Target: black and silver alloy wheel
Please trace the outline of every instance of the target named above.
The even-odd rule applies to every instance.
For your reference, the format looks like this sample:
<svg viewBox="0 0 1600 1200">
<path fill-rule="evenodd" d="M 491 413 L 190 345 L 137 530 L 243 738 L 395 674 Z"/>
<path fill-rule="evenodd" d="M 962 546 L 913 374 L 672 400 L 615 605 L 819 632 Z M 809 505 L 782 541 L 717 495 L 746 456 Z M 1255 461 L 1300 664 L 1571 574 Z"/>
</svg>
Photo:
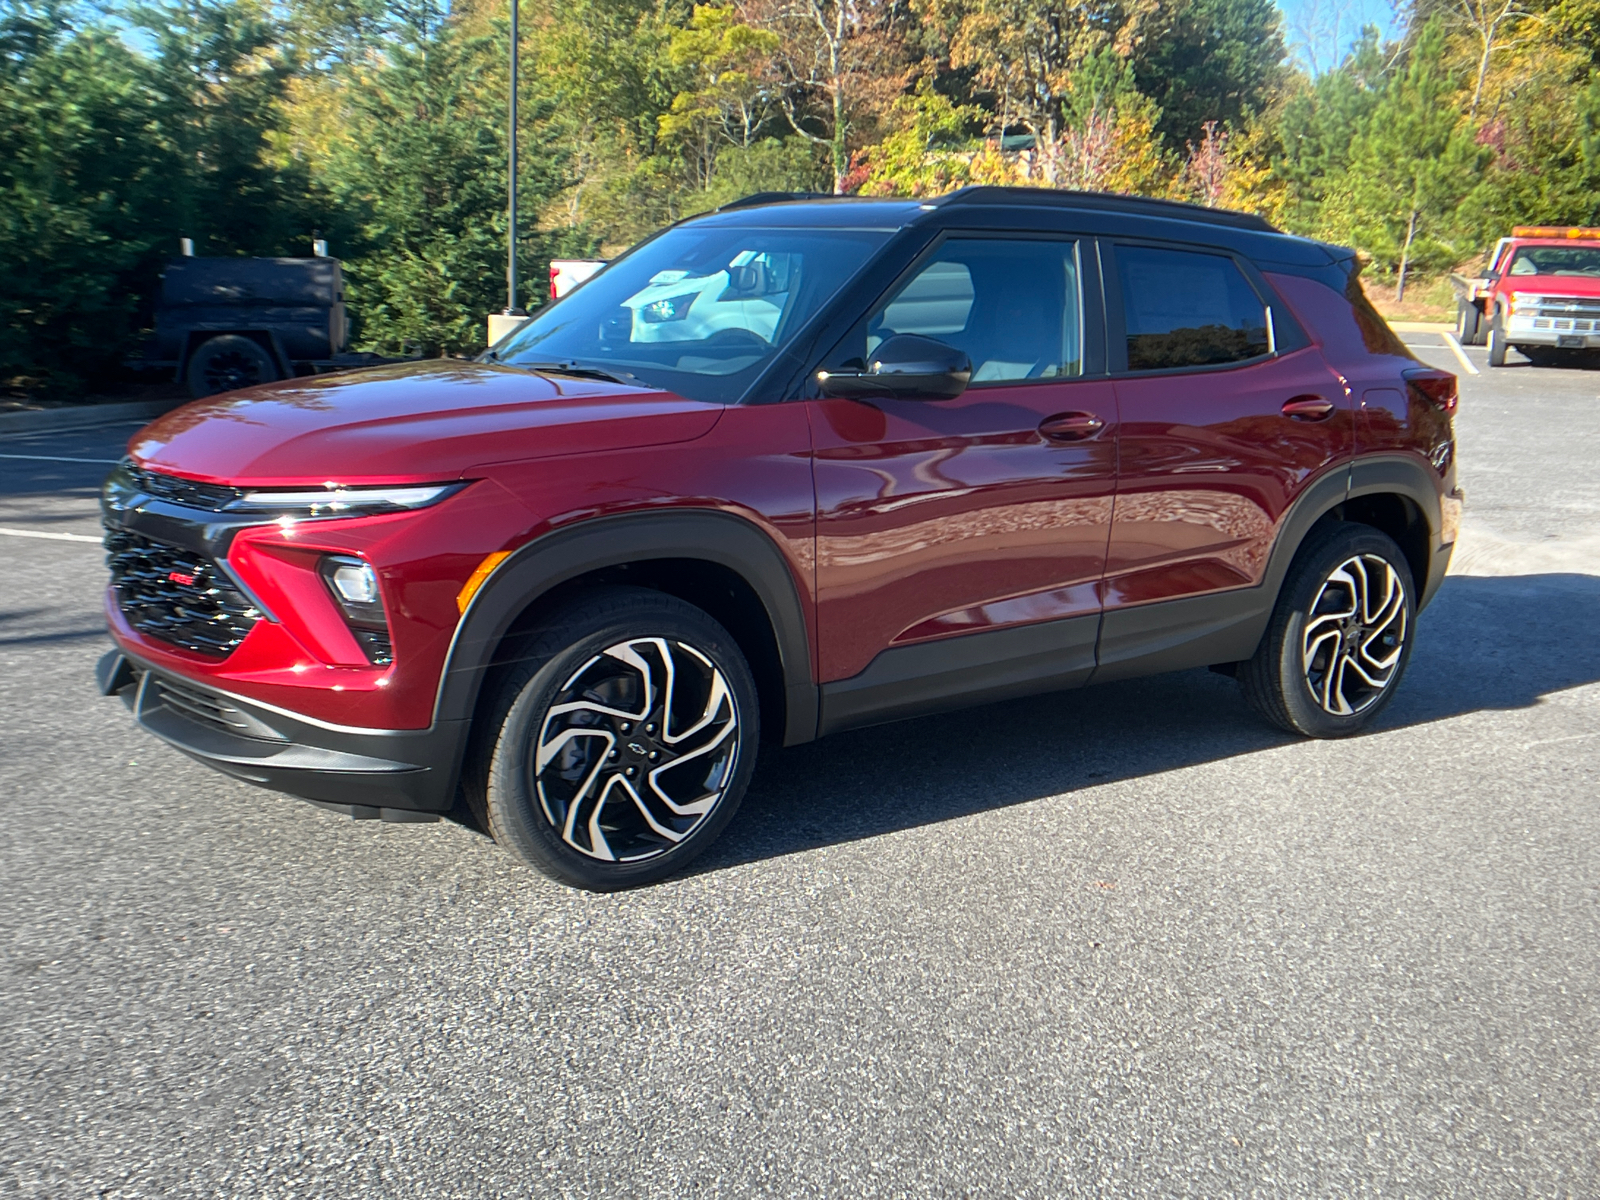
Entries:
<svg viewBox="0 0 1600 1200">
<path fill-rule="evenodd" d="M 679 869 L 709 844 L 733 816 L 751 775 L 759 737 L 759 714 L 753 677 L 734 638 L 704 611 L 663 593 L 633 587 L 606 587 L 572 597 L 551 611 L 508 653 L 485 729 L 493 744 L 484 746 L 464 789 L 474 815 L 511 854 L 560 881 L 595 890 L 614 890 L 649 883 Z"/>
<path fill-rule="evenodd" d="M 739 750 L 739 712 L 726 678 L 708 657 L 684 640 L 655 637 L 618 642 L 592 657 L 567 680 L 546 713 L 532 761 L 533 785 L 545 816 L 567 845 L 584 855 L 606 862 L 637 862 L 663 854 L 692 834 L 721 800 L 734 776 Z"/>
<path fill-rule="evenodd" d="M 1281 587 L 1273 615 L 1255 655 L 1234 669 L 1248 702 L 1267 719 L 1285 730 L 1315 737 L 1349 736 L 1369 724 L 1394 695 L 1411 653 L 1416 603 L 1410 564 L 1393 539 L 1370 525 L 1335 521 L 1317 529 L 1302 546 Z"/>
<path fill-rule="evenodd" d="M 1391 564 L 1374 555 L 1356 555 L 1339 564 L 1330 574 L 1312 603 L 1302 636 L 1302 663 L 1311 693 L 1324 711 L 1337 716 L 1353 716 L 1373 705 L 1393 680 L 1408 637 L 1409 608 L 1404 584 Z"/>
</svg>

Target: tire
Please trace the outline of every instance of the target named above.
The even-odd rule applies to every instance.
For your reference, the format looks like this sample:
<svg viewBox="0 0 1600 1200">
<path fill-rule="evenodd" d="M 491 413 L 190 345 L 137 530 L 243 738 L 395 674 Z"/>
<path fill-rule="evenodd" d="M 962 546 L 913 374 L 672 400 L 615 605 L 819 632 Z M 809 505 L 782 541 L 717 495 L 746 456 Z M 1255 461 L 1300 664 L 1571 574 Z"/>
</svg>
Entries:
<svg viewBox="0 0 1600 1200">
<path fill-rule="evenodd" d="M 1483 311 L 1475 304 L 1468 301 L 1458 301 L 1457 339 L 1464 345 L 1480 345 L 1483 340 Z"/>
<path fill-rule="evenodd" d="M 546 616 L 520 647 L 520 661 L 499 684 L 486 726 L 491 743 L 480 765 L 481 788 L 467 787 L 473 810 L 496 841 L 518 859 L 560 882 L 595 891 L 614 891 L 654 882 L 682 868 L 713 841 L 736 812 L 753 770 L 760 735 L 757 693 L 749 667 L 731 636 L 706 613 L 678 599 L 646 589 L 608 588 L 582 594 Z"/>
<path fill-rule="evenodd" d="M 1408 562 L 1393 540 L 1373 527 L 1341 521 L 1323 528 L 1300 550 L 1282 588 L 1271 621 L 1255 656 L 1238 667 L 1237 676 L 1248 702 L 1269 721 L 1287 731 L 1319 738 L 1345 737 L 1359 732 L 1381 712 L 1397 690 L 1410 656 L 1415 624 L 1415 590 Z"/>
<path fill-rule="evenodd" d="M 1508 346 L 1499 315 L 1491 319 L 1487 339 L 1487 360 L 1489 366 L 1498 368 L 1506 365 L 1506 357 Z"/>
<path fill-rule="evenodd" d="M 238 335 L 222 335 L 209 339 L 196 349 L 190 357 L 185 376 L 190 395 L 200 398 L 276 380 L 280 376 L 271 356 L 261 345 L 249 338 Z"/>
</svg>

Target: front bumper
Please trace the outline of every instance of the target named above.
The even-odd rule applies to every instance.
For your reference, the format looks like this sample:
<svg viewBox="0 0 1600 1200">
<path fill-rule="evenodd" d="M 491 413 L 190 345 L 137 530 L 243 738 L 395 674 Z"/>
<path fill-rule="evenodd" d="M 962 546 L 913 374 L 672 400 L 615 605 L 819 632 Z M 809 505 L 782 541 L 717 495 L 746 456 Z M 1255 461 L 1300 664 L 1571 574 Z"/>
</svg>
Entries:
<svg viewBox="0 0 1600 1200">
<path fill-rule="evenodd" d="M 97 666 L 97 680 L 103 693 L 121 695 L 142 727 L 189 756 L 232 777 L 338 809 L 354 817 L 401 821 L 434 820 L 453 809 L 466 723 L 438 721 L 425 730 L 375 730 L 338 726 L 260 704 L 160 669 L 124 651 L 113 650 Z"/>
<path fill-rule="evenodd" d="M 1513 313 L 1506 324 L 1506 341 L 1516 346 L 1533 345 L 1577 349 L 1600 349 L 1600 318 L 1538 315 Z"/>
</svg>

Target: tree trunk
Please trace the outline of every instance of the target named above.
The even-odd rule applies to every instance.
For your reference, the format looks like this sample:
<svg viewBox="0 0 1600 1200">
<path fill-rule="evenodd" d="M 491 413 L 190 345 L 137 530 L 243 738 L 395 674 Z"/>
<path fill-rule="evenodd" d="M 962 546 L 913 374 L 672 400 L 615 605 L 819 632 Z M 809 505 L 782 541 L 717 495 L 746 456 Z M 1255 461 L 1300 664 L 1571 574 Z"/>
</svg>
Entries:
<svg viewBox="0 0 1600 1200">
<path fill-rule="evenodd" d="M 842 82 L 836 79 L 833 91 L 833 128 L 832 151 L 834 178 L 834 194 L 842 194 L 844 190 L 844 179 L 848 164 L 846 148 L 846 130 L 842 89 Z"/>
<path fill-rule="evenodd" d="M 1414 207 L 1409 214 L 1407 232 L 1400 259 L 1397 277 L 1396 305 L 1403 303 L 1406 279 L 1409 263 L 1409 252 L 1414 239 L 1418 217 L 1418 210 Z"/>
<path fill-rule="evenodd" d="M 1493 50 L 1492 34 L 1483 37 L 1483 47 L 1478 68 L 1474 90 L 1469 109 L 1469 116 L 1475 116 L 1480 104 L 1483 89 Z"/>
</svg>

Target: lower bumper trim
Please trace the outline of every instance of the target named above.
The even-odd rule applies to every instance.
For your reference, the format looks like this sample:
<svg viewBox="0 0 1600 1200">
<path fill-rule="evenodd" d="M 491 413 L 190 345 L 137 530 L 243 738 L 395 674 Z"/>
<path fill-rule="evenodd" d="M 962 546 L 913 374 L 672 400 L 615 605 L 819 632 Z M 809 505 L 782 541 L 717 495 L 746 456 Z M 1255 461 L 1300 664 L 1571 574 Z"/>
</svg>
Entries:
<svg viewBox="0 0 1600 1200">
<path fill-rule="evenodd" d="M 361 819 L 407 822 L 434 820 L 453 809 L 465 722 L 440 723 L 425 731 L 336 732 L 213 690 L 186 677 L 172 677 L 121 651 L 112 651 L 96 668 L 102 692 L 120 694 L 141 726 L 186 755 L 233 778 L 297 796 Z"/>
</svg>

